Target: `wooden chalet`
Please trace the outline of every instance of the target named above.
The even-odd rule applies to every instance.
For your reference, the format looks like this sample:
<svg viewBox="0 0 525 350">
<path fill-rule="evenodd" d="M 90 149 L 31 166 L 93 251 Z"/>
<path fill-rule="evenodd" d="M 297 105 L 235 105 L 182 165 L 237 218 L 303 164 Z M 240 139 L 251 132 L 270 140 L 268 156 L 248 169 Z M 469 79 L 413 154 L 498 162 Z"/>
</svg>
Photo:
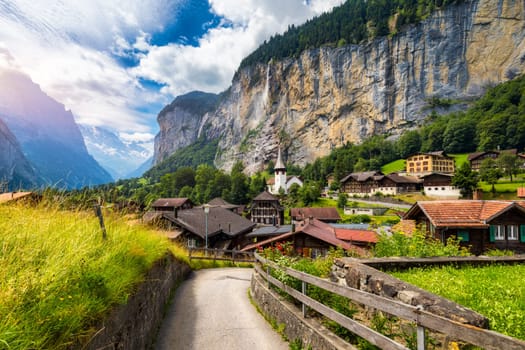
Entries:
<svg viewBox="0 0 525 350">
<path fill-rule="evenodd" d="M 525 201 L 463 200 L 442 200 L 438 201 L 424 201 L 415 203 L 405 215 L 403 220 L 414 220 L 418 229 L 445 243 L 449 237 L 455 236 L 461 239 L 461 244 L 470 248 L 472 253 L 479 255 L 490 249 L 512 250 L 517 253 L 525 253 Z"/>
<path fill-rule="evenodd" d="M 507 150 L 500 150 L 502 151 L 497 150 L 485 151 L 472 153 L 468 155 L 467 159 L 469 162 L 472 170 L 479 171 L 481 167 L 481 163 L 486 159 L 491 159 L 495 160 L 503 153 L 507 153 L 519 156 L 517 150 L 518 149 L 509 149 Z"/>
<path fill-rule="evenodd" d="M 279 226 L 284 224 L 284 208 L 280 204 L 279 199 L 270 193 L 266 191 L 263 192 L 253 199 L 249 211 L 250 220 L 254 223 L 261 224 L 271 225 L 275 226 Z"/>
<path fill-rule="evenodd" d="M 178 241 L 189 247 L 205 247 L 207 236 L 208 244 L 208 248 L 228 249 L 233 248 L 237 249 L 241 247 L 241 243 L 245 234 L 251 232 L 255 225 L 254 223 L 230 210 L 220 207 L 210 207 L 207 215 L 202 207 L 196 207 L 190 209 L 180 210 L 176 212 L 163 212 L 157 220 L 160 226 L 173 233 L 169 237 L 174 240 Z"/>
<path fill-rule="evenodd" d="M 147 212 L 143 217 L 143 221 L 146 223 L 151 223 L 155 221 L 161 217 L 163 213 L 174 213 L 174 216 L 177 216 L 177 212 L 180 210 L 184 210 L 193 208 L 194 206 L 192 202 L 189 198 L 160 198 L 151 203 L 151 211 Z"/>
<path fill-rule="evenodd" d="M 296 230 L 276 236 L 266 240 L 246 246 L 241 251 L 250 251 L 274 245 L 279 242 L 290 242 L 296 254 L 313 258 L 326 255 L 330 248 L 340 248 L 362 255 L 367 255 L 365 250 L 352 243 L 350 243 L 337 237 L 335 228 L 328 224 L 316 219 L 308 219 L 301 225 L 297 226 Z"/>
<path fill-rule="evenodd" d="M 377 191 L 385 195 L 392 195 L 409 192 L 418 192 L 421 188 L 421 181 L 414 177 L 408 176 L 402 176 L 396 173 L 385 175 L 378 171 L 370 171 L 366 172 L 362 172 L 352 173 L 341 179 L 341 191 L 342 191 L 351 195 L 360 196 L 374 195 Z"/>
<path fill-rule="evenodd" d="M 336 208 L 334 207 L 317 207 L 315 208 L 291 208 L 290 213 L 291 218 L 293 222 L 297 223 L 305 220 L 311 218 L 317 219 L 326 223 L 336 223 L 341 220 L 341 218 Z"/>
</svg>

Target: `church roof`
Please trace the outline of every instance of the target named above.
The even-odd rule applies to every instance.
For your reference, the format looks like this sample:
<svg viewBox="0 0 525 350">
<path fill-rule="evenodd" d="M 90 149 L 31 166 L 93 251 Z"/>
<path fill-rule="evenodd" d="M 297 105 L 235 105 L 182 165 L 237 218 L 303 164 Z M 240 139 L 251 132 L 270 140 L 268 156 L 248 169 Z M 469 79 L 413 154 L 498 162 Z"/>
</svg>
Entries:
<svg viewBox="0 0 525 350">
<path fill-rule="evenodd" d="M 278 156 L 277 161 L 274 167 L 274 169 L 285 169 L 285 168 L 284 164 L 282 160 L 281 151 L 280 146 L 278 149 Z"/>
</svg>

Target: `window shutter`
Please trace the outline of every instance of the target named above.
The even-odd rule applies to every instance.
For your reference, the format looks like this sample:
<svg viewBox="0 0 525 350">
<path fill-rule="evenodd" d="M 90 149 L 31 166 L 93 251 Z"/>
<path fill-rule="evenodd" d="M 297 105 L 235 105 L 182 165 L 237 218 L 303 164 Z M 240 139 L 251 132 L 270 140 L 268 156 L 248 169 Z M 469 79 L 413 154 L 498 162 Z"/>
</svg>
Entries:
<svg viewBox="0 0 525 350">
<path fill-rule="evenodd" d="M 521 224 L 523 225 L 520 225 L 520 241 L 521 243 L 525 243 L 525 225 Z"/>
<path fill-rule="evenodd" d="M 489 236 L 489 241 L 491 242 L 495 242 L 495 227 L 494 225 L 490 225 L 489 230 L 490 235 Z"/>
<path fill-rule="evenodd" d="M 467 231 L 460 231 L 457 233 L 457 237 L 462 240 L 460 241 L 462 242 L 469 242 L 469 232 Z"/>
</svg>

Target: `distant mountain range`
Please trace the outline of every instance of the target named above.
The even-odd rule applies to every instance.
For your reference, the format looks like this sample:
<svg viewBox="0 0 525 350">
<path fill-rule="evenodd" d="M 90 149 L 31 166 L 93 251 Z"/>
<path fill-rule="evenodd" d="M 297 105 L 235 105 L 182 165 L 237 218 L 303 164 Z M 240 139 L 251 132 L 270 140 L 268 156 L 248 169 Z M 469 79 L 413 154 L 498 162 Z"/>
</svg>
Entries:
<svg viewBox="0 0 525 350">
<path fill-rule="evenodd" d="M 129 142 L 125 142 L 116 134 L 104 128 L 84 125 L 78 125 L 83 136 L 87 148 L 89 152 L 112 176 L 115 180 L 141 176 L 151 165 L 152 151 L 148 149 L 144 143 L 139 141 Z"/>
<path fill-rule="evenodd" d="M 113 178 L 87 151 L 83 138 L 71 112 L 66 110 L 64 106 L 47 95 L 27 76 L 14 70 L 4 69 L 0 71 L 0 119 L 3 123 L 0 127 L 0 180 L 9 184 L 10 189 L 47 186 L 69 189 L 111 182 Z"/>
</svg>

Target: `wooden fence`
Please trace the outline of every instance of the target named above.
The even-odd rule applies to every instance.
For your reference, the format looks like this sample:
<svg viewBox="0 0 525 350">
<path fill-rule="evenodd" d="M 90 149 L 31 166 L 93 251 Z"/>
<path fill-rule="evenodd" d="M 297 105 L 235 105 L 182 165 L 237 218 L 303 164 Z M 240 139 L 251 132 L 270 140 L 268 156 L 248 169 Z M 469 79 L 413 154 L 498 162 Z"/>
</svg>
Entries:
<svg viewBox="0 0 525 350">
<path fill-rule="evenodd" d="M 334 283 L 290 268 L 280 266 L 266 259 L 255 253 L 256 264 L 255 269 L 267 282 L 269 288 L 272 284 L 302 303 L 303 317 L 306 317 L 307 307 L 312 309 L 380 348 L 386 350 L 409 350 L 407 347 L 385 336 L 307 296 L 307 284 L 315 286 L 349 299 L 354 302 L 370 308 L 376 309 L 404 320 L 414 322 L 417 327 L 417 350 L 426 350 L 425 329 L 448 335 L 450 338 L 491 350 L 525 350 L 525 342 L 496 332 L 457 322 L 425 311 L 422 307 L 414 306 L 359 290 Z M 271 276 L 272 269 L 277 269 L 283 271 L 289 276 L 301 281 L 302 287 L 300 292 Z"/>
<path fill-rule="evenodd" d="M 190 261 L 193 259 L 207 260 L 220 261 L 230 261 L 234 263 L 240 262 L 244 262 L 251 263 L 255 262 L 254 254 L 251 252 L 247 252 L 235 250 L 214 249 L 210 248 L 188 248 L 188 254 Z"/>
</svg>

